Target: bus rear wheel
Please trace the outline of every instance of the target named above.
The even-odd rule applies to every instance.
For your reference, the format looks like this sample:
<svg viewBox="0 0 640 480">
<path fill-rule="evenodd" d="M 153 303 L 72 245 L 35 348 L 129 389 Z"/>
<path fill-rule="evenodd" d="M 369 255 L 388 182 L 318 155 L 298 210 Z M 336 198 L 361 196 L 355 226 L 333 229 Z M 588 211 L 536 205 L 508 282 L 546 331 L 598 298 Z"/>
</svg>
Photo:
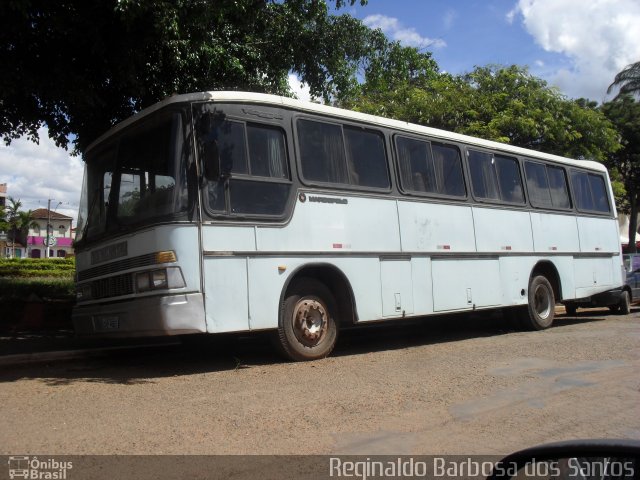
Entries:
<svg viewBox="0 0 640 480">
<path fill-rule="evenodd" d="M 537 275 L 532 278 L 529 285 L 528 298 L 528 315 L 523 318 L 524 327 L 530 330 L 542 330 L 550 327 L 553 323 L 555 312 L 555 297 L 553 289 L 547 278 L 542 275 Z"/>
<path fill-rule="evenodd" d="M 296 361 L 306 361 L 324 358 L 330 354 L 336 343 L 338 331 L 336 317 L 336 303 L 330 291 L 323 283 L 311 278 L 300 278 L 291 285 L 281 306 L 279 324 L 276 339 L 276 345 L 280 351 L 286 358 Z"/>
</svg>

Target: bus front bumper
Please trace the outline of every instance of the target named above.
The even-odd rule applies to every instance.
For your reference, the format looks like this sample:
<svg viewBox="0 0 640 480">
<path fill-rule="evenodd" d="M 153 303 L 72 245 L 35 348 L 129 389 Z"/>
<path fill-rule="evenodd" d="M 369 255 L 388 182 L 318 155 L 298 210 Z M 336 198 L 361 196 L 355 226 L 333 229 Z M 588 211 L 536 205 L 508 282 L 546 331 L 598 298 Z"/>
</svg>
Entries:
<svg viewBox="0 0 640 480">
<path fill-rule="evenodd" d="M 128 337 L 177 335 L 191 333 L 206 333 L 206 324 L 204 312 L 203 297 L 201 293 L 173 295 L 148 297 L 107 304 L 96 304 L 84 306 L 76 306 L 73 311 L 72 318 L 76 334 L 80 336 Z"/>
</svg>

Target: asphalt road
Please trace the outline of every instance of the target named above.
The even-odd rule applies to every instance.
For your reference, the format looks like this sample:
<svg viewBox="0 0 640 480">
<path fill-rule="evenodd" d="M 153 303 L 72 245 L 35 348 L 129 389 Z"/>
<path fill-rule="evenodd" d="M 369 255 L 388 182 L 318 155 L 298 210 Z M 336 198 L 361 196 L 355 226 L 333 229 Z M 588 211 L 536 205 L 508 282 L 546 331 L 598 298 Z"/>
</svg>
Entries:
<svg viewBox="0 0 640 480">
<path fill-rule="evenodd" d="M 117 351 L 105 358 L 6 368 L 0 369 L 0 453 L 5 454 L 261 454 L 504 454 L 539 443 L 576 438 L 640 438 L 640 315 L 637 309 L 629 316 L 609 315 L 608 310 L 590 310 L 573 317 L 559 316 L 553 328 L 540 332 L 518 332 L 507 329 L 499 317 L 458 316 L 342 332 L 332 357 L 311 363 L 286 363 L 276 357 L 264 335 L 230 340 L 222 346 L 214 344 L 197 347 L 168 346 L 149 350 Z"/>
</svg>

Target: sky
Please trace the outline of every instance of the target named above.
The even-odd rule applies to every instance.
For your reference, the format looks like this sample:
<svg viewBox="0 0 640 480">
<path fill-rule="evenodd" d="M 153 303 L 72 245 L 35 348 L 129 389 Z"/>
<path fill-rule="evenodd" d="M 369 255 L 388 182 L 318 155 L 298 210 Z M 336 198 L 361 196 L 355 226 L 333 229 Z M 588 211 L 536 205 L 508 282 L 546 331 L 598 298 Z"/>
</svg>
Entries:
<svg viewBox="0 0 640 480">
<path fill-rule="evenodd" d="M 467 72 L 478 66 L 491 64 L 528 66 L 531 73 L 542 78 L 571 98 L 583 97 L 600 102 L 612 99 L 605 92 L 616 74 L 627 65 L 640 60 L 640 0 L 369 0 L 366 6 L 343 7 L 338 13 L 348 13 L 360 19 L 368 26 L 382 29 L 388 37 L 432 53 L 441 70 L 455 74 Z M 39 146 L 23 138 L 13 141 L 10 146 L 0 146 L 0 183 L 8 183 L 8 195 L 21 200 L 25 209 L 46 208 L 48 199 L 52 199 L 52 209 L 61 202 L 56 211 L 76 218 L 82 181 L 83 164 L 81 157 L 72 157 L 65 151 L 56 147 L 48 137 L 46 128 L 41 128 Z M 308 99 L 308 92 L 295 77 L 290 77 L 290 84 L 300 99 Z"/>
</svg>

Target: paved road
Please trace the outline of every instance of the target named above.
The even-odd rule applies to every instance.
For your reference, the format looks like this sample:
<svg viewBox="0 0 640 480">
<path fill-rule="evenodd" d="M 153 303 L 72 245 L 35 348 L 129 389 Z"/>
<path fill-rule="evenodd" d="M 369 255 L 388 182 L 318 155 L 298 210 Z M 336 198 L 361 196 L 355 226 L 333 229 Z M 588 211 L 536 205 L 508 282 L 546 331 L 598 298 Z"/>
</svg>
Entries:
<svg viewBox="0 0 640 480">
<path fill-rule="evenodd" d="M 515 332 L 504 328 L 500 318 L 452 317 L 405 325 L 342 332 L 338 347 L 331 358 L 311 363 L 286 363 L 278 360 L 263 337 L 243 338 L 220 350 L 214 344 L 200 349 L 171 346 L 150 351 L 116 352 L 107 358 L 0 369 L 0 452 L 4 454 L 162 454 L 280 453 L 285 454 L 502 454 L 541 442 L 586 437 L 640 438 L 640 315 L 637 309 L 630 316 L 612 316 L 605 310 L 589 310 L 575 317 L 558 316 L 555 327 L 543 332 Z"/>
</svg>

